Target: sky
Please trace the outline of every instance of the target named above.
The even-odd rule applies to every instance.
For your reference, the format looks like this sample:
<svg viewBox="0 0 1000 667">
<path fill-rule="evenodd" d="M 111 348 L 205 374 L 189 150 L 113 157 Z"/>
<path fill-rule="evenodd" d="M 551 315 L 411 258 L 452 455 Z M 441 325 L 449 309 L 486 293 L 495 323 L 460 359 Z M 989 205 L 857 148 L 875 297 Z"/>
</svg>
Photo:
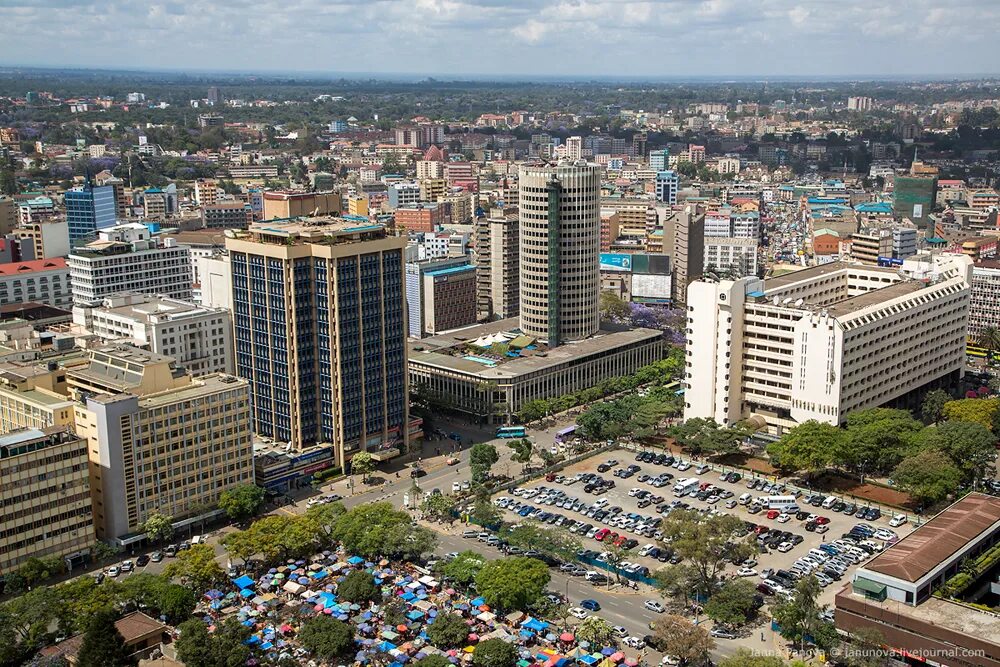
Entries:
<svg viewBox="0 0 1000 667">
<path fill-rule="evenodd" d="M 713 76 L 880 76 L 993 74 L 1000 70 L 1000 40 L 996 40 L 1000 0 L 493 0 L 100 0 L 0 0 L 0 65 L 185 70 L 356 72 L 444 75 L 682 77 Z"/>
</svg>

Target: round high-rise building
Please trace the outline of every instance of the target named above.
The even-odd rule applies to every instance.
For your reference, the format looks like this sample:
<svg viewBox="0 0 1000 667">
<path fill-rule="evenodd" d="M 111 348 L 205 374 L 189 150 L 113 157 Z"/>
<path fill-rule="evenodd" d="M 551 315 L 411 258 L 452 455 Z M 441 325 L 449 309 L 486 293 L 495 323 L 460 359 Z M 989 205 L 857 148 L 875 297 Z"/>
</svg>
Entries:
<svg viewBox="0 0 1000 667">
<path fill-rule="evenodd" d="M 599 271 L 601 170 L 599 166 L 579 161 L 554 165 L 522 165 L 519 170 L 520 323 L 523 332 L 547 341 L 550 346 L 589 337 L 599 330 L 600 275 Z"/>
</svg>

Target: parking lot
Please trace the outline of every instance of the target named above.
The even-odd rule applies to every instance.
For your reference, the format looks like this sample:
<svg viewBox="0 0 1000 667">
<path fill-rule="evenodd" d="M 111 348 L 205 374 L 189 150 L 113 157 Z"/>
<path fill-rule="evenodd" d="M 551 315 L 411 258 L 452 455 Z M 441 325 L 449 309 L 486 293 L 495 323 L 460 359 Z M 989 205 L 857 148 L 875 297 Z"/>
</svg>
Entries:
<svg viewBox="0 0 1000 667">
<path fill-rule="evenodd" d="M 641 453 L 617 450 L 575 464 L 556 475 L 495 496 L 494 502 L 508 513 L 508 521 L 537 521 L 575 533 L 590 558 L 607 560 L 608 544 L 615 544 L 626 553 L 622 569 L 639 576 L 648 576 L 670 563 L 680 562 L 679 556 L 660 542 L 659 527 L 670 513 L 680 508 L 711 514 L 731 514 L 742 518 L 761 550 L 754 562 L 734 564 L 726 569 L 726 575 L 752 577 L 766 596 L 790 590 L 798 576 L 815 573 L 825 587 L 820 602 L 831 604 L 839 582 L 850 580 L 851 570 L 912 529 L 909 523 L 890 527 L 891 516 L 873 517 L 874 508 L 859 507 L 841 499 L 822 496 L 814 498 L 761 477 L 744 477 L 742 472 L 686 461 L 672 460 L 667 454 Z M 582 577 L 595 568 L 581 564 L 565 564 L 562 571 Z M 771 509 L 763 498 L 780 498 L 783 509 Z M 855 537 L 841 537 L 854 529 Z M 854 515 L 867 509 L 865 518 Z M 797 507 L 788 508 L 790 499 Z"/>
</svg>

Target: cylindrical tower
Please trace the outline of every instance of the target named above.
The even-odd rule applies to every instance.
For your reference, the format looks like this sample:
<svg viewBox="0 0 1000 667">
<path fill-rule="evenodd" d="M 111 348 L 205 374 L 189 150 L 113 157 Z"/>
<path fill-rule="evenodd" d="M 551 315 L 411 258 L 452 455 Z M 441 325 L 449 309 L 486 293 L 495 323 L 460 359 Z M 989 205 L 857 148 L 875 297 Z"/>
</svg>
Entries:
<svg viewBox="0 0 1000 667">
<path fill-rule="evenodd" d="M 600 241 L 600 167 L 581 161 L 539 166 L 522 165 L 519 170 L 520 276 L 520 326 L 525 333 L 548 341 L 550 346 L 589 337 L 598 331 L 600 282 L 599 265 Z"/>
</svg>

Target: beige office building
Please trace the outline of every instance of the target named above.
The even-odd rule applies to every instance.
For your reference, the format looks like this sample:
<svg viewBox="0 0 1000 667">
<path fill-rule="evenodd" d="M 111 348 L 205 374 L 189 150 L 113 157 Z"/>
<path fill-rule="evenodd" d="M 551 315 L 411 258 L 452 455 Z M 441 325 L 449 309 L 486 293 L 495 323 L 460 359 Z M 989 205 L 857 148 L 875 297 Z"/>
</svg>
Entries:
<svg viewBox="0 0 1000 667">
<path fill-rule="evenodd" d="M 477 313 L 479 318 L 489 320 L 515 317 L 519 316 L 519 221 L 516 209 L 493 208 L 487 217 L 476 221 L 476 236 L 475 243 L 476 259 Z"/>
<path fill-rule="evenodd" d="M 65 366 L 69 391 L 76 400 L 75 419 L 77 433 L 88 440 L 94 515 L 98 537 L 125 545 L 143 541 L 143 524 L 154 511 L 173 518 L 176 529 L 217 513 L 213 508 L 224 490 L 254 482 L 249 392 L 247 381 L 221 374 L 192 377 L 171 358 L 120 344 L 91 350 L 88 359 Z"/>
<path fill-rule="evenodd" d="M 0 435 L 0 493 L 3 509 L 0 513 L 0 573 L 11 572 L 30 558 L 52 556 L 73 557 L 83 555 L 94 542 L 95 536 L 88 468 L 87 442 L 65 427 L 50 427 L 43 429 L 24 429 Z"/>
<path fill-rule="evenodd" d="M 963 376 L 972 278 L 972 260 L 961 255 L 923 255 L 905 259 L 901 271 L 834 262 L 765 280 L 753 277 L 715 282 L 696 281 L 688 288 L 687 368 L 684 418 L 709 418 L 725 425 L 752 418 L 776 435 L 809 419 L 838 425 L 853 411 L 877 407 L 939 383 L 952 381 Z"/>
<path fill-rule="evenodd" d="M 0 364 L 0 431 L 5 433 L 19 429 L 42 429 L 55 426 L 73 427 L 74 422 L 73 403 L 66 394 L 65 372 L 57 366 L 49 367 L 45 364 L 30 362 L 9 362 Z"/>
<path fill-rule="evenodd" d="M 521 165 L 519 173 L 520 324 L 524 333 L 546 340 L 552 348 L 566 341 L 585 339 L 598 331 L 600 323 L 598 303 L 600 290 L 599 256 L 600 248 L 600 205 L 601 169 L 598 165 L 581 162 L 563 162 L 556 165 Z"/>
<path fill-rule="evenodd" d="M 263 202 L 263 220 L 281 219 L 314 215 L 339 215 L 343 213 L 344 207 L 343 199 L 340 192 L 314 192 L 276 191 L 267 191 L 262 194 Z"/>
</svg>

